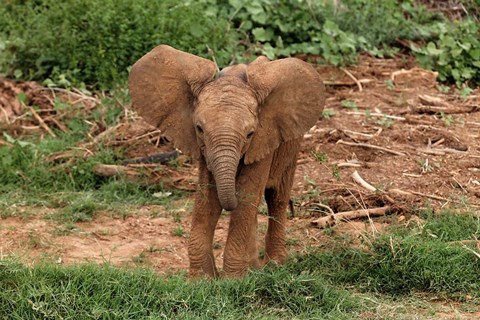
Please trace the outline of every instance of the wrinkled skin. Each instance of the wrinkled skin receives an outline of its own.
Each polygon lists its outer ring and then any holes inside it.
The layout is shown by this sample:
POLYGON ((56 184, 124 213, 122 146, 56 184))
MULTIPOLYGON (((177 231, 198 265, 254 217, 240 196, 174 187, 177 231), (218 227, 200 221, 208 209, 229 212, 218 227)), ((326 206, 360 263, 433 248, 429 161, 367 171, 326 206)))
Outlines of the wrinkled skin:
POLYGON ((199 161, 199 180, 192 217, 192 227, 189 240, 190 275, 216 277, 218 273, 215 264, 212 247, 214 231, 223 208, 230 212, 230 224, 224 255, 224 271, 226 276, 241 276, 251 267, 258 267, 271 260, 283 263, 287 256, 285 237, 286 213, 301 140, 305 132, 314 124, 321 114, 324 102, 324 88, 319 76, 311 66, 297 59, 292 58, 274 61, 261 57, 248 65, 241 64, 226 68, 215 77, 216 65, 211 61, 179 51, 167 46, 159 46, 143 57, 132 67, 129 82, 134 107, 141 116, 171 137, 177 147, 199 161), (264 195, 270 216, 265 242, 265 257, 263 261, 259 261, 256 243, 258 207, 264 195))

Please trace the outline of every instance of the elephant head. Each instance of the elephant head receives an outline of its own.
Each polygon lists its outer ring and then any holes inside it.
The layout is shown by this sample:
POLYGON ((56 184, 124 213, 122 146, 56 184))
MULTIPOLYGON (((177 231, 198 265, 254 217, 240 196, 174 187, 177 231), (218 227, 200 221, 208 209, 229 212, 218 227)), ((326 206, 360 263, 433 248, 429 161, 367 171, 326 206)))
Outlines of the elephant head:
POLYGON ((218 196, 222 207, 227 210, 235 209, 238 203, 235 180, 239 165, 248 165, 262 159, 275 150, 283 142, 300 138, 316 122, 323 107, 325 94, 323 84, 314 68, 303 61, 293 58, 270 61, 264 57, 260 57, 248 65, 243 64, 227 67, 217 74, 217 65, 209 60, 176 50, 164 44, 155 48, 140 59, 133 65, 129 79, 129 86, 134 108, 148 122, 157 127, 173 140, 176 147, 194 158, 204 157, 208 170, 212 173, 215 180, 218 196))

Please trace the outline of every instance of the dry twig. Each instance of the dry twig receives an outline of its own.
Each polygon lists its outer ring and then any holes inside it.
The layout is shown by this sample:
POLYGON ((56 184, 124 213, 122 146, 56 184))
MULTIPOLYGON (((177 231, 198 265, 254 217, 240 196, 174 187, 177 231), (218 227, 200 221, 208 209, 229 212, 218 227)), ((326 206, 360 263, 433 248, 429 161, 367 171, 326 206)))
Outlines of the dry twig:
POLYGON ((384 206, 384 207, 365 209, 356 210, 337 213, 335 214, 331 214, 327 216, 319 218, 310 223, 321 228, 331 227, 340 221, 350 220, 355 219, 368 217, 375 216, 383 216, 390 210, 390 206, 384 206))
MULTIPOLYGON (((368 113, 368 115, 369 116, 379 117, 383 117, 395 120, 404 121, 406 120, 406 118, 398 116, 390 115, 381 113, 377 113, 376 112, 372 113, 368 113)), ((352 111, 351 112, 347 112, 347 114, 367 116, 367 114, 364 112, 352 111)))
POLYGON ((397 151, 381 147, 364 143, 357 143, 347 142, 340 139, 336 143, 350 146, 354 146, 368 148, 379 150, 396 155, 401 156, 405 156, 406 154, 402 152, 397 151))
POLYGON ((54 133, 44 121, 38 114, 33 107, 28 106, 28 108, 34 117, 38 122, 40 126, 46 130, 52 137, 56 137, 55 133, 54 133))
POLYGON ((363 89, 362 85, 357 78, 353 76, 353 74, 349 72, 349 71, 344 68, 341 68, 342 71, 350 78, 354 81, 358 88, 360 92, 364 90, 363 89))
POLYGON ((375 192, 377 189, 367 182, 359 175, 357 171, 354 171, 351 175, 354 181, 361 185, 362 187, 372 192, 375 192))

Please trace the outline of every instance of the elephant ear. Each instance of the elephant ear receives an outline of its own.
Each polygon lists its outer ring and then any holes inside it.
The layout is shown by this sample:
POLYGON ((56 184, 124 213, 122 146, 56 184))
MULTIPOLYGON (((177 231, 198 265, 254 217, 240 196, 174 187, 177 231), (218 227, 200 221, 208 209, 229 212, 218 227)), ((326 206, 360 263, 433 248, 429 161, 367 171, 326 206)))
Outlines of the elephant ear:
POLYGON ((315 69, 307 63, 295 58, 287 58, 274 61, 256 60, 248 66, 247 71, 248 83, 256 93, 259 104, 258 126, 250 146, 245 155, 245 163, 249 164, 262 159, 276 149, 283 142, 303 137, 304 133, 317 122, 322 112, 325 100, 325 90, 323 82, 315 69))
POLYGON ((129 88, 134 110, 150 124, 157 127, 167 136, 173 140, 175 146, 190 156, 198 158, 200 153, 197 143, 195 130, 193 122, 194 97, 199 93, 205 84, 213 79, 217 68, 216 64, 206 59, 180 51, 165 45, 160 45, 145 55, 134 64, 129 75, 129 88))

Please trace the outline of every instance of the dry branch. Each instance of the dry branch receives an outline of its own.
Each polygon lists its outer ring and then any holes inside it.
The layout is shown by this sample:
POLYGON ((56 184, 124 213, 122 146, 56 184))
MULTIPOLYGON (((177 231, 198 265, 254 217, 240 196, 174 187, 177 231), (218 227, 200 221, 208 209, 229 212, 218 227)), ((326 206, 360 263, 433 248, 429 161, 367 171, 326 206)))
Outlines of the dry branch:
POLYGON ((446 202, 450 201, 450 200, 439 196, 426 194, 414 191, 406 191, 398 189, 390 189, 389 192, 398 194, 403 195, 411 196, 414 195, 420 196, 446 202))
POLYGON ((345 167, 362 167, 362 164, 358 163, 346 162, 341 162, 336 164, 338 168, 345 167))
POLYGON ((372 192, 375 192, 377 189, 367 182, 359 175, 357 171, 354 171, 351 176, 355 182, 356 182, 362 186, 364 188, 372 192))
POLYGON ((127 164, 135 164, 154 163, 165 164, 172 160, 176 159, 179 155, 179 152, 176 150, 172 151, 163 153, 156 153, 148 156, 135 158, 131 159, 127 159, 122 162, 122 164, 126 165, 127 164))
POLYGON ((340 139, 336 143, 350 146, 354 146, 368 148, 379 150, 396 155, 401 156, 405 156, 406 154, 401 152, 385 148, 374 145, 372 145, 364 143, 357 143, 347 142, 340 139))
POLYGON ((337 213, 328 215, 329 216, 322 217, 311 222, 311 224, 320 227, 318 228, 323 228, 330 227, 341 221, 356 219, 374 216, 383 216, 390 210, 390 206, 384 206, 384 207, 365 209, 356 210, 337 213))
MULTIPOLYGON (((337 81, 332 81, 324 80, 323 83, 327 86, 353 86, 357 85, 358 86, 356 82, 337 81)), ((366 84, 374 82, 374 80, 372 79, 360 79, 357 81, 361 84, 366 84)))
POLYGON ((362 85, 359 81, 359 80, 354 77, 352 73, 351 73, 347 70, 343 68, 340 69, 350 78, 354 81, 358 88, 360 92, 364 90, 363 89, 362 85))
POLYGON ((98 164, 94 166, 93 170, 95 174, 100 176, 107 177, 111 177, 119 174, 123 174, 127 176, 135 177, 140 175, 141 173, 137 171, 126 166, 112 165, 100 164, 98 164))
MULTIPOLYGON (((390 115, 381 113, 377 113, 373 112, 375 113, 368 113, 368 117, 369 116, 379 117, 383 117, 395 120, 404 121, 406 120, 406 118, 398 116, 390 115)), ((347 114, 356 115, 360 115, 367 116, 367 114, 364 112, 352 111, 351 112, 347 112, 347 114)))
POLYGON ((476 107, 469 107, 467 108, 463 107, 447 106, 449 107, 443 106, 433 106, 421 105, 419 106, 415 106, 413 109, 414 112, 421 114, 456 114, 471 113, 476 111, 479 109, 476 107))
POLYGON ((28 108, 34 117, 38 122, 40 126, 46 130, 52 137, 56 137, 55 133, 52 131, 44 121, 38 114, 33 107, 28 107, 28 108))

